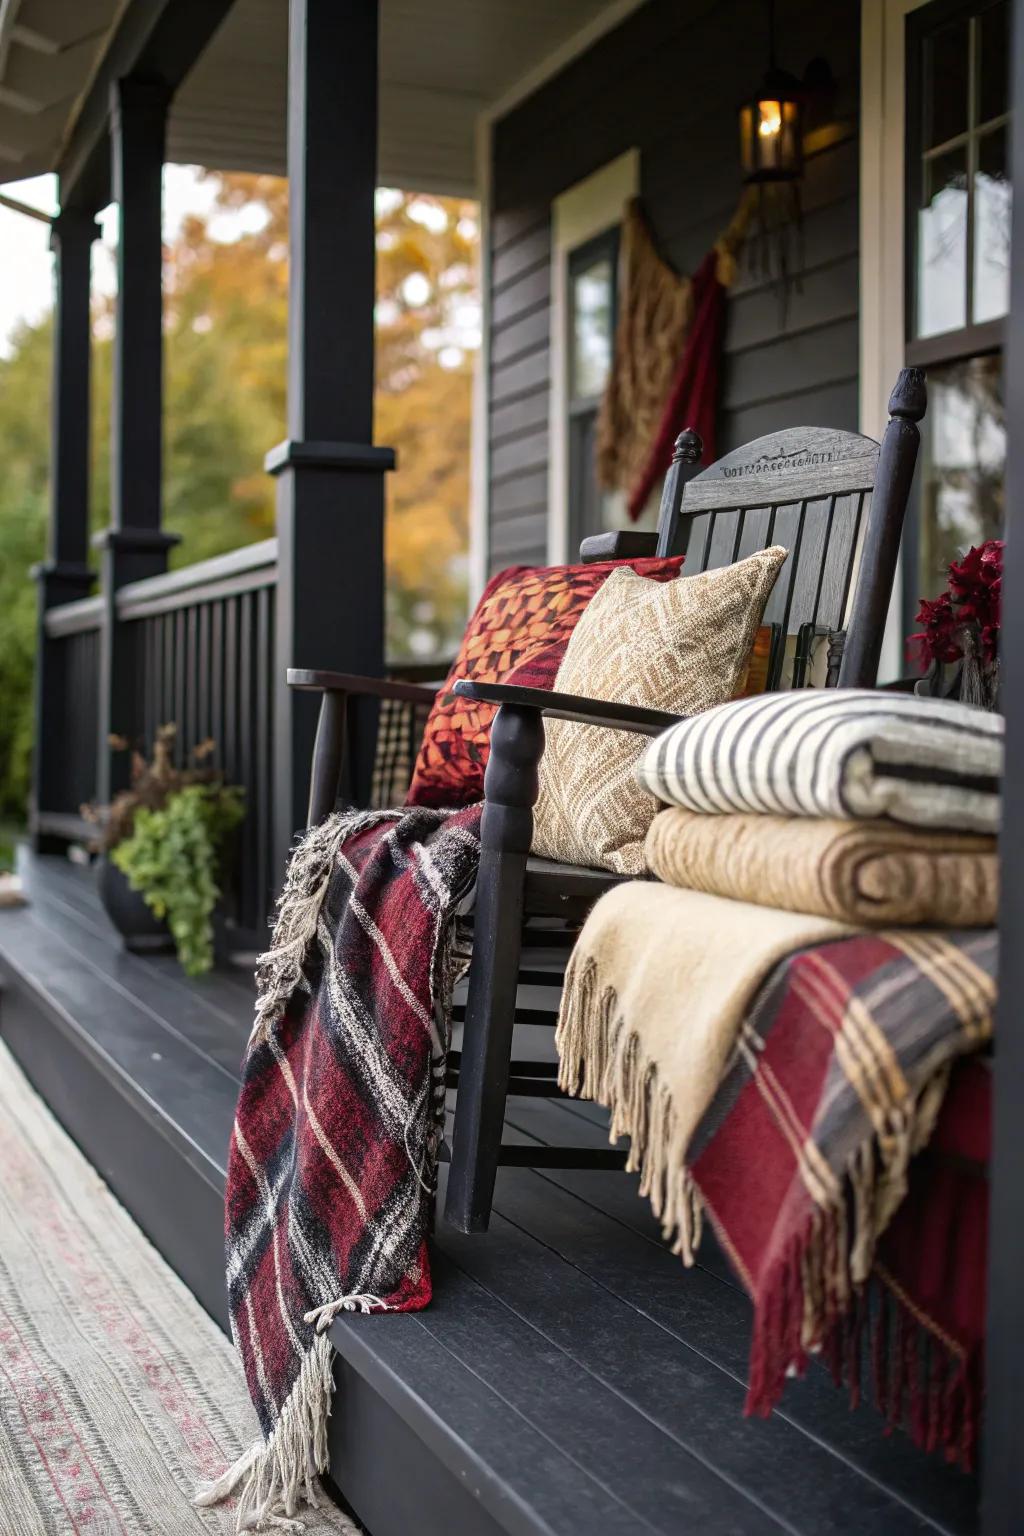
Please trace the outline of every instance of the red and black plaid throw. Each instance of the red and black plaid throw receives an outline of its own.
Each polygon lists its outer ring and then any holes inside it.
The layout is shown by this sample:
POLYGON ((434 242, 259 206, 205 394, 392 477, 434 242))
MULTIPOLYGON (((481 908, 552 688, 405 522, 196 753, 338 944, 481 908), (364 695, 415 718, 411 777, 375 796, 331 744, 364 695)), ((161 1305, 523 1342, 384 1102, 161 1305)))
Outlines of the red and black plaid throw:
POLYGON ((809 1353, 821 1350, 858 1399, 863 1330, 871 1328, 876 1396, 892 1422, 907 1421, 916 1440, 970 1466, 976 1436, 984 1315, 984 1233, 987 1205, 981 1167, 988 1141, 987 1073, 976 1059, 957 1075, 944 1105, 951 1066, 990 1039, 996 991, 997 935, 990 929, 941 933, 907 930, 868 934, 801 951, 777 966, 743 1025, 734 1059, 688 1150, 689 1172, 701 1203, 753 1300, 755 1312, 747 1412, 767 1413, 781 1396, 787 1374, 805 1369, 809 1353))
POLYGON ((256 1021, 247 1054, 230 1152, 226 1209, 227 1268, 231 1325, 264 1438, 197 1501, 212 1504, 240 1487, 239 1529, 288 1521, 303 1498, 316 1504, 315 1478, 327 1465, 326 1429, 331 1389, 331 1348, 325 1330, 340 1310, 411 1311, 426 1306, 432 1295, 427 1243, 442 1122, 452 980, 459 961, 455 943, 456 915, 477 874, 479 806, 452 813, 429 809, 336 815, 305 836, 291 862, 270 952, 260 962, 256 1021))

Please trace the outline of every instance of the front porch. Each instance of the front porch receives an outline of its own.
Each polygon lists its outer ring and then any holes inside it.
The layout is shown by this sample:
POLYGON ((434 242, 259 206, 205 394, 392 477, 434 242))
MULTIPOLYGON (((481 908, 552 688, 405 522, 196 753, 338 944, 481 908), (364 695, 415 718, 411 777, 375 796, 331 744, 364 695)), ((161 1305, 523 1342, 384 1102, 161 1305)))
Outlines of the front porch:
MULTIPOLYGON (((417 6, 293 0, 290 52, 285 0, 134 3, 111 29, 82 113, 59 158, 33 144, 31 165, 60 165, 63 204, 54 229, 58 276, 51 559, 39 574, 39 675, 31 846, 19 856, 30 904, 0 918, 0 1032, 56 1115, 205 1308, 227 1327, 222 1226, 227 1150, 252 1012, 251 966, 225 964, 200 982, 186 979, 171 958, 125 954, 99 903, 89 871, 64 854, 86 832, 78 808, 122 783, 107 733, 150 741, 161 722, 176 721, 181 752, 213 736, 225 778, 245 786, 248 809, 226 911, 227 950, 261 949, 289 842, 303 822, 316 712, 283 682, 289 665, 410 678, 417 669, 386 667, 383 642, 383 481, 393 456, 373 443, 373 186, 379 180, 480 195, 483 207, 484 376, 476 425, 471 589, 500 565, 567 560, 596 508, 570 511, 565 271, 571 251, 558 208, 607 163, 630 162, 614 201, 642 190, 683 272, 709 249, 735 204, 734 101, 711 70, 701 82, 709 101, 677 117, 684 20, 659 0, 530 5, 527 26, 511 0, 445 8, 466 29, 456 71, 435 79, 437 28, 417 6), (293 190, 288 438, 267 456, 278 486, 278 538, 170 573, 161 506, 160 175, 165 156, 289 172, 293 190), (116 188, 123 236, 114 432, 115 495, 96 573, 88 544, 89 258, 95 214, 116 188), (636 117, 618 110, 612 85, 627 57, 615 25, 624 21, 636 117), (702 133, 718 145, 706 166, 681 174, 685 135, 702 133)), ((511 1098, 503 1140, 523 1149, 524 1166, 501 1167, 489 1234, 471 1239, 439 1220, 433 1246, 437 1298, 426 1313, 339 1320, 330 1477, 372 1536, 585 1536, 635 1532, 967 1534, 982 1530, 979 1481, 921 1453, 866 1405, 853 1412, 817 1362, 767 1422, 742 1418, 752 1308, 710 1237, 690 1272, 669 1251, 629 1175, 545 1164, 545 1147, 608 1148, 604 1111, 545 1093, 511 1098)), ((877 432, 882 409, 862 368, 869 309, 859 310, 857 28, 849 17, 793 0, 788 21, 818 26, 842 78, 838 110, 809 146, 803 284, 784 323, 772 281, 753 280, 736 291, 726 336, 722 434, 726 444, 797 420, 877 432)), ((1015 1411, 1024 1379, 1012 1366, 1022 1232, 1017 1220, 1021 1047, 1003 1010, 992 1288, 998 1335, 986 1446, 986 1536, 1012 1536, 1021 1490, 1015 1411)), ((739 80, 761 69, 762 39, 707 2, 694 7, 694 29, 739 80)), ((558 989, 533 982, 518 993, 516 1054, 550 1059, 558 989)), ((353 709, 354 799, 372 789, 375 721, 353 709)), ((878 370, 890 383, 903 359, 878 345, 878 370)), ((1010 890, 1007 932, 1024 920, 1020 890, 1010 890)), ((1008 813, 1019 821, 1019 782, 1007 773, 1008 813)), ((1004 994, 1013 998, 1017 960, 1009 943, 1004 994)), ((1021 761, 1020 724, 1011 716, 1011 753, 1021 761)), ((1011 659, 1006 692, 1021 693, 1011 659)))
MULTIPOLYGON (((817 1365, 767 1423, 742 1419, 750 1320, 750 1303, 711 1244, 688 1273, 667 1250, 632 1177, 615 1172, 504 1167, 499 1173, 494 1216, 487 1238, 464 1237, 440 1223, 434 1239, 436 1300, 423 1314, 335 1322, 339 1394, 331 1423, 331 1476, 372 1536, 465 1532, 466 1536, 665 1532, 826 1534, 850 1531, 890 1536, 929 1531, 964 1536, 978 1529, 976 1482, 917 1451, 901 1433, 889 1435, 870 1406, 853 1411, 817 1365)), ((222 1234, 226 1150, 252 1008, 247 973, 225 968, 196 983, 185 979, 170 958, 126 955, 98 902, 89 872, 63 858, 23 853, 21 866, 32 905, 4 916, 0 937, 3 1038, 92 1162, 207 1309, 225 1325, 222 1234)), ((592 1105, 536 1098, 512 1101, 504 1139, 527 1146, 605 1145, 604 1112, 592 1105)), ((523 1005, 542 1013, 545 989, 537 987, 523 1005)))

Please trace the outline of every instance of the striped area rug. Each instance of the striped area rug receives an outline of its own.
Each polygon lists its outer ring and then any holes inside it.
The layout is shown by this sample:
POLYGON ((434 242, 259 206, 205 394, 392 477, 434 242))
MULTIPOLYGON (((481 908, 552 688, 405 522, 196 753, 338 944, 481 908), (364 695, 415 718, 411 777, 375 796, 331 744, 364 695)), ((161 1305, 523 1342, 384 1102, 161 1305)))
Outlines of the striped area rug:
MULTIPOLYGON (((218 1476, 259 1433, 240 1366, 227 1340, 141 1233, 31 1088, 5 1047, 0 1044, 0 1531, 3 1536, 137 1536, 225 1536, 236 1528, 232 1504, 199 1511, 191 1506, 197 1483, 218 1476)), ((334 1507, 302 1513, 306 1533, 357 1533, 353 1523, 334 1507)))

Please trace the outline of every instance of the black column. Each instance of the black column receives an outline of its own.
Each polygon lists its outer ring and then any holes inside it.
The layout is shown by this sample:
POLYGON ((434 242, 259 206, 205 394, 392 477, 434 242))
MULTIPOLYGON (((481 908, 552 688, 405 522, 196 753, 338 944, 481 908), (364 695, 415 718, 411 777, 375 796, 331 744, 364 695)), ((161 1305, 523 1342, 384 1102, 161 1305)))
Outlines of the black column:
POLYGON ((316 726, 316 706, 309 696, 289 694, 284 681, 287 666, 319 667, 378 676, 383 669, 383 473, 394 465, 392 451, 373 447, 373 313, 375 294, 374 196, 377 148, 378 0, 290 0, 288 152, 290 235, 288 438, 268 455, 265 467, 277 477, 278 577, 276 631, 275 764, 275 857, 279 879, 292 834, 304 825, 309 768, 316 726))
POLYGON ((122 786, 127 770, 125 755, 110 752, 109 736, 137 737, 135 666, 127 629, 117 621, 116 594, 124 584, 164 572, 174 537, 161 532, 162 442, 162 174, 169 91, 161 83, 128 78, 116 81, 111 88, 110 113, 113 192, 119 208, 118 277, 111 439, 111 521, 95 541, 102 552, 102 588, 105 610, 101 641, 97 792, 102 800, 122 786))
POLYGON ((50 511, 47 558, 33 572, 38 582, 38 621, 34 735, 35 746, 30 821, 34 847, 42 852, 55 842, 46 825, 48 814, 67 814, 78 809, 65 803, 62 755, 58 747, 65 718, 64 649, 45 636, 45 616, 48 610, 88 595, 93 581, 88 562, 90 407, 90 259, 96 229, 93 214, 69 207, 54 220, 50 239, 54 257, 54 330, 51 411, 50 511))
POLYGON ((114 527, 159 530, 161 519, 162 431, 162 177, 169 92, 162 84, 125 78, 114 83, 111 94, 112 191, 120 213, 117 265, 118 282, 112 411, 111 522, 114 527))
POLYGON ((1024 425, 1024 51, 1024 0, 1017 0, 1013 7, 1011 79, 1012 125, 1013 220, 1010 268, 1010 309, 1006 329, 1005 389, 1008 447, 1006 500, 1007 518, 1001 644, 1001 696, 1006 718, 1006 755, 1001 836, 1001 875, 999 986, 993 1082, 994 1096, 982 1498, 983 1536, 1015 1536, 1024 1529, 1024 1463, 1020 1443, 1024 1409, 1024 1333, 1021 1316, 1024 1260, 1024 1021, 1020 1012, 1024 989, 1024 866, 1019 855, 1024 841, 1024 475, 1024 442, 1014 424, 1024 425))

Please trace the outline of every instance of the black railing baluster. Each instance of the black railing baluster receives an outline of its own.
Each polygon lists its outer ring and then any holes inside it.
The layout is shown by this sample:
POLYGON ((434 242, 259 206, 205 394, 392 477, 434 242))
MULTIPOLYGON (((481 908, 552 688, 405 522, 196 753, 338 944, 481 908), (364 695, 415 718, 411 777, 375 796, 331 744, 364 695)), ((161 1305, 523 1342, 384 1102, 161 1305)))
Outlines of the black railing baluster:
POLYGON ((210 670, 210 633, 211 603, 202 603, 197 610, 198 638, 197 673, 197 719, 196 723, 197 741, 204 741, 212 735, 211 724, 211 703, 212 681, 210 670))
POLYGON ((224 745, 223 688, 225 655, 224 650, 224 600, 219 600, 209 606, 210 626, 208 638, 210 677, 210 703, 208 732, 215 744, 213 761, 220 769, 224 767, 224 745))
POLYGON ((174 698, 173 719, 179 729, 176 744, 176 760, 181 764, 184 745, 183 738, 185 730, 185 704, 187 681, 186 638, 186 613, 184 609, 178 609, 174 616, 174 698))
POLYGON ((263 810, 271 805, 272 796, 271 715, 272 704, 271 671, 273 657, 270 612, 270 594, 266 588, 256 593, 255 700, 254 779, 254 825, 256 844, 256 891, 259 897, 261 911, 267 910, 271 900, 272 877, 270 867, 270 827, 263 810))

